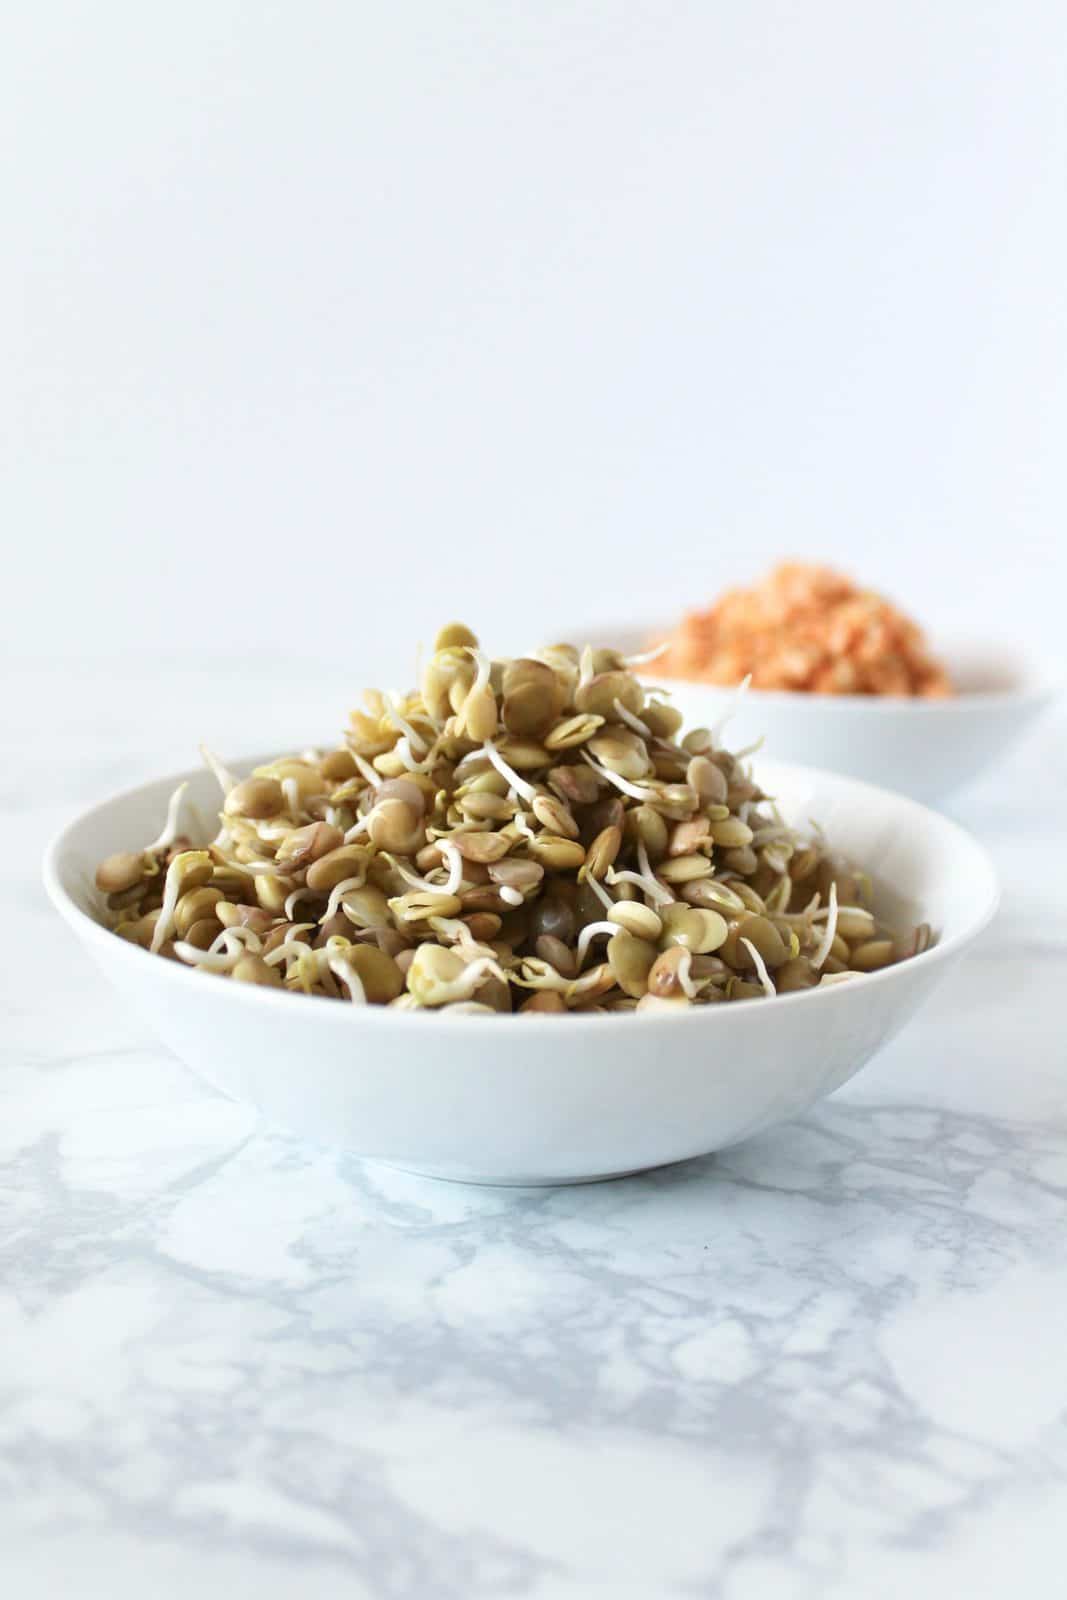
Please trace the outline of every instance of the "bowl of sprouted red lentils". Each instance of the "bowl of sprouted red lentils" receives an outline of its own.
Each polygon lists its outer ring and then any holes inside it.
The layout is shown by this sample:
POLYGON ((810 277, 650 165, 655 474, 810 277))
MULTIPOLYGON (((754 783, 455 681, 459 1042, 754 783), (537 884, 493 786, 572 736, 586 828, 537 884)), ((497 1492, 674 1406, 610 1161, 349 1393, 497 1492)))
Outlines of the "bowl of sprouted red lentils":
POLYGON ((966 783, 997 758, 1051 700, 1059 674, 1014 646, 985 638, 931 646, 919 624, 898 603, 828 567, 793 561, 780 564, 754 585, 727 589, 709 604, 690 606, 676 623, 634 636, 657 651, 642 669, 646 681, 662 684, 688 719, 711 721, 734 708, 733 739, 743 746, 761 742, 772 757, 809 762, 896 789, 923 800, 938 799, 966 783))

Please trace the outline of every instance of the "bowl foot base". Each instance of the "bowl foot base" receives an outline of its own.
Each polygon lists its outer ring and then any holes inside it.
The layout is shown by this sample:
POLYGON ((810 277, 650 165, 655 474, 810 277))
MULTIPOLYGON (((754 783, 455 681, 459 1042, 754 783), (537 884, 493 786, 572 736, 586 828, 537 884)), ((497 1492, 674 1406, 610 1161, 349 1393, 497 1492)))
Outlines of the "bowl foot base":
POLYGON ((572 1186, 614 1181, 633 1176, 650 1169, 642 1167, 589 1175, 546 1176, 537 1174, 504 1175, 458 1172, 452 1170, 385 1160, 369 1160, 368 1165, 385 1167, 390 1170, 444 1182, 489 1187, 524 1188, 538 1188, 572 1186))

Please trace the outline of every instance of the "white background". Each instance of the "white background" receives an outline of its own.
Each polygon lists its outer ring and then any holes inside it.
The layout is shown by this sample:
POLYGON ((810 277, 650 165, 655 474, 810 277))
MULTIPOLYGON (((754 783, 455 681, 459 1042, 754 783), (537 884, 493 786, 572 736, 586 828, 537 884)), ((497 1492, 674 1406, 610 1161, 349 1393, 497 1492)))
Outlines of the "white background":
POLYGON ((21 658, 252 663, 269 656, 326 669, 343 691, 394 670, 440 619, 458 612, 504 648, 519 649, 588 621, 668 617, 784 554, 827 557, 891 592, 933 627, 1059 642, 1065 585, 1067 14, 1060 3, 581 3, 66 4, 45 2, 8 9, 0 81, 5 249, 0 256, 2 524, 7 549, 3 649, 21 658))
POLYGON ((1063 1600, 1064 1053, 1067 737, 1049 727, 968 791, 957 814, 990 848, 1006 891, 999 918, 919 1019, 832 1104, 718 1162, 543 1198, 379 1176, 251 1126, 240 1108, 198 1086, 109 994, 44 902, 37 865, 48 835, 91 800, 194 762, 199 737, 229 757, 329 737, 365 681, 397 682, 411 642, 458 612, 506 651, 598 620, 667 617, 789 552, 832 559, 893 593, 941 634, 961 629, 1060 649, 1067 604, 1067 5, 1036 0, 375 0, 0 1, 0 655, 0 901, 2 1180, 11 1218, 0 1302, 0 1550, 9 1594, 212 1599, 331 1594, 498 1594, 517 1552, 543 1599, 695 1594, 1063 1600))

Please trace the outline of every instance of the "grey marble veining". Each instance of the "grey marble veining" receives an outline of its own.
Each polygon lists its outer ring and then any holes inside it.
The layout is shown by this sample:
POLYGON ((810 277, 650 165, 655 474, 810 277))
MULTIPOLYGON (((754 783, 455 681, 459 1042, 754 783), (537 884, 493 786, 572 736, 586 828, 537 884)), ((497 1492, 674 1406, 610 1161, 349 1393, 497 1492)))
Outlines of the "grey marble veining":
MULTIPOLYGON (((177 666, 161 663, 149 682, 132 686, 98 668, 91 683, 35 679, 34 722, 13 730, 26 756, 1 785, 5 833, 21 845, 2 861, 3 1060, 0 1079, 0 1511, 6 1593, 22 1596, 310 1595, 425 1600, 689 1596, 725 1600, 1060 1594, 1067 1474, 1067 1056, 1060 1013, 1067 934, 1062 802, 1067 790, 1062 722, 1048 724, 1010 769, 968 793, 956 813, 986 838, 1005 877, 1005 907, 979 948, 922 1017, 851 1086, 804 1118, 724 1154, 614 1183, 558 1190, 490 1190, 433 1183, 299 1143, 206 1089, 124 1014, 47 907, 36 881, 39 848, 66 813, 111 788, 186 762, 209 672, 189 687, 177 666), (1021 824, 1012 798, 1042 792, 1042 814, 1021 824), (143 717, 152 732, 124 749, 120 729, 143 717), (109 706, 101 732, 88 708, 103 693, 109 706)), ((251 727, 248 703, 214 684, 212 741, 236 752, 301 726, 300 706, 328 703, 311 670, 279 676, 270 726, 251 727)))

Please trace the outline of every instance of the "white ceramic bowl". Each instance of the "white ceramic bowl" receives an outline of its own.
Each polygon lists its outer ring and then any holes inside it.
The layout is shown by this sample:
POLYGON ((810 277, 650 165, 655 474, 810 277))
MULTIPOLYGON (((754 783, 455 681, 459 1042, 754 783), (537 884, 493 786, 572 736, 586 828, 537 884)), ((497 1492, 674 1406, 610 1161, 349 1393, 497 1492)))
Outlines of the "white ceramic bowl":
MULTIPOLYGON (((869 696, 836 696, 749 689, 739 702, 724 741, 729 748, 743 748, 762 738, 767 754, 775 760, 805 763, 865 779, 924 801, 935 801, 952 793, 1004 756, 1006 750, 1054 700, 1061 679, 1051 667, 985 644, 938 651, 960 693, 943 701, 869 696)), ((688 727, 712 725, 736 701, 736 691, 687 680, 657 677, 654 662, 643 670, 644 681, 668 688, 688 727)), ((631 634, 618 648, 639 650, 658 631, 652 628, 638 638, 631 634)))
POLYGON ((403 1012, 329 1001, 225 981, 160 959, 117 938, 94 920, 93 870, 103 856, 156 834, 170 794, 183 776, 191 780, 190 798, 204 816, 218 805, 216 781, 204 771, 164 778, 107 800, 70 824, 46 851, 44 881, 51 900, 111 981, 178 1056, 226 1094, 257 1107, 267 1118, 319 1141, 427 1174, 476 1182, 545 1184, 601 1178, 707 1153, 796 1114, 846 1081, 909 1019, 990 919, 998 899, 994 873, 983 849, 956 825, 905 798, 823 772, 760 762, 758 776, 798 827, 817 819, 837 849, 893 886, 878 907, 896 925, 930 921, 938 943, 919 957, 842 985, 761 1001, 697 1008, 679 1015, 495 1016, 403 1012))

